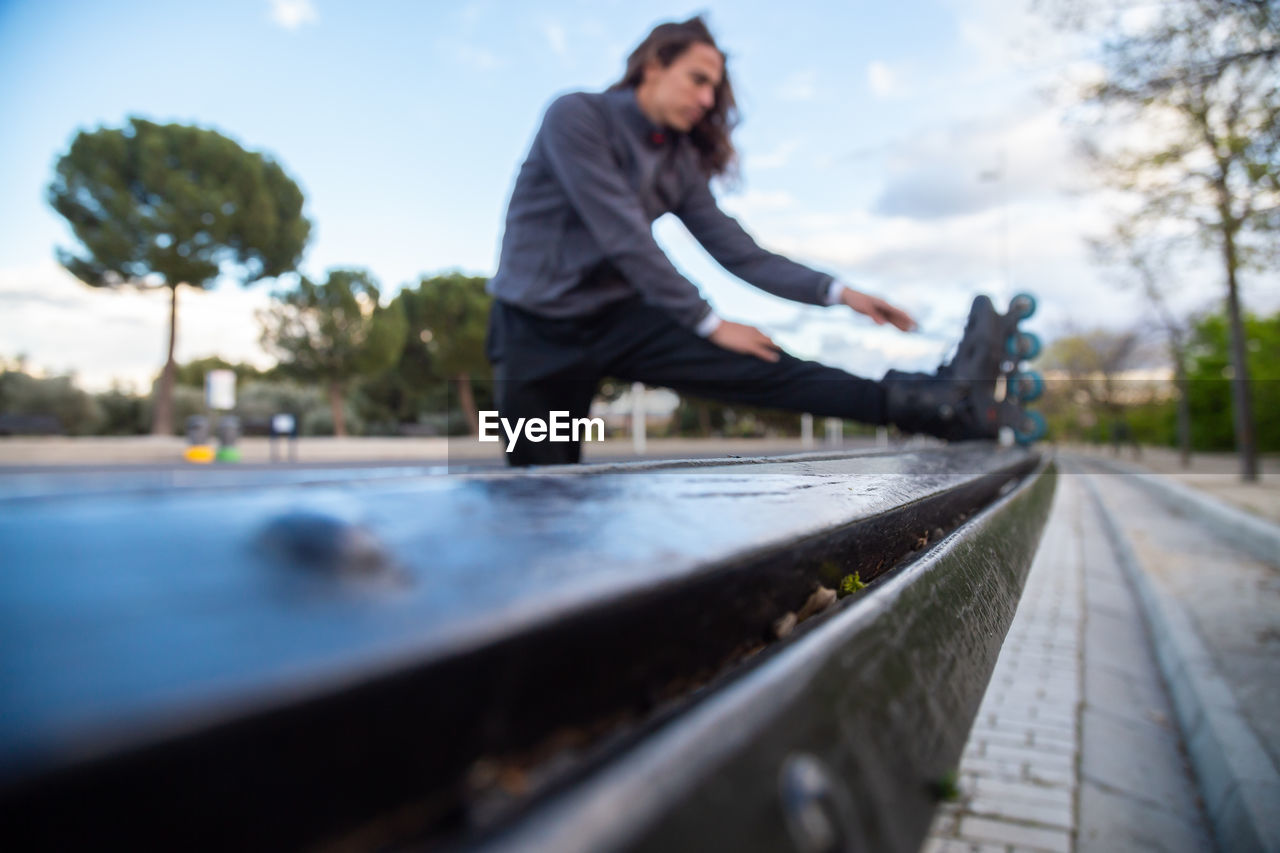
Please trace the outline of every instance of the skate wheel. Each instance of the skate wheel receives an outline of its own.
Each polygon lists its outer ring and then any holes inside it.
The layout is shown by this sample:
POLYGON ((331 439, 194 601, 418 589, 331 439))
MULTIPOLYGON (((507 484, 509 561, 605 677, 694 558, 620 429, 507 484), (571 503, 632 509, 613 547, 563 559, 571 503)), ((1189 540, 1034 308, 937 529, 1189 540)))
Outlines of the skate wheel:
POLYGON ((1035 411, 1028 411, 1023 413, 1017 426, 1014 430, 1014 437, 1019 445, 1029 445, 1044 437, 1047 432, 1047 425, 1042 415, 1035 411))
POLYGON ((1041 342, 1038 336, 1029 332, 1020 332, 1008 337, 1006 341, 1006 349, 1009 355, 1017 360, 1030 360, 1038 356, 1041 350, 1041 342))
POLYGON ((1016 372, 1010 377, 1009 382, 1015 396, 1023 402, 1030 402, 1038 399, 1042 396, 1044 387, 1041 375, 1035 371, 1016 372))
POLYGON ((1035 313, 1037 306, 1037 302, 1035 298, 1032 294, 1025 292, 1020 292, 1013 297, 1010 302, 1009 313, 1019 319, 1026 319, 1030 317, 1035 313))

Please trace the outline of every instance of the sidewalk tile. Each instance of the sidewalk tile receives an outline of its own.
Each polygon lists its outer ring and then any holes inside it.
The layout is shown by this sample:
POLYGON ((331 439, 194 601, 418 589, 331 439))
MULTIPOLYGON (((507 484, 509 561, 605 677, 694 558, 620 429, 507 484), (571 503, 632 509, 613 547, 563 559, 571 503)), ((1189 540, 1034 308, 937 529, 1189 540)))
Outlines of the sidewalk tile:
POLYGON ((1069 788, 1040 786, 1029 782, 1008 782, 990 778, 983 778, 976 781, 973 797, 978 798, 1022 802, 1070 808, 1074 794, 1069 788))
POLYGON ((966 811, 972 815, 1009 819, 1015 821, 1046 826, 1070 831, 1074 826, 1074 816, 1071 802, 1055 805, 1025 802, 1012 799, 987 799, 979 797, 972 800, 966 805, 966 811))
POLYGON ((1086 779, 1081 786, 1081 822, 1077 844, 1077 853, 1112 853, 1124 850, 1154 850, 1163 853, 1198 853, 1213 850, 1214 845, 1197 815, 1191 821, 1145 802, 1106 791, 1086 779))
POLYGON ((1178 742, 1164 734, 1120 723, 1107 716, 1086 710, 1084 720, 1081 771, 1082 778, 1177 813, 1195 801, 1197 794, 1188 768, 1178 749, 1178 742))
POLYGON ((1048 828, 1026 826, 1014 823, 967 816, 961 820, 960 833, 962 838, 983 842, 1008 844, 1037 851, 1051 851, 1051 853, 1071 853, 1071 834, 1066 831, 1048 828))

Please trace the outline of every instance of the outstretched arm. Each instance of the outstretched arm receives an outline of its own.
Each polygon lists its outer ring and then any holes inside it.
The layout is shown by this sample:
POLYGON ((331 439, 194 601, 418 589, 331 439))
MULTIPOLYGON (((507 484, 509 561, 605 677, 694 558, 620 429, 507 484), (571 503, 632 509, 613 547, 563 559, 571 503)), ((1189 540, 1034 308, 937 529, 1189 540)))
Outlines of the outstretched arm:
MULTIPOLYGON (((676 213, 708 252, 729 271, 761 289, 798 302, 822 305, 844 304, 869 317, 879 325, 888 323, 904 331, 913 330, 916 324, 906 312, 877 297, 856 290, 830 276, 816 271, 760 247, 738 222, 720 209, 705 182, 697 182, 676 213)), ((707 318, 704 322, 710 326, 715 318, 707 318)))
MULTIPOLYGON (((779 360, 780 347, 757 328, 720 319, 713 314, 709 318, 715 322, 707 338, 725 349, 750 355, 772 362, 779 360)), ((842 303, 872 319, 878 325, 889 323, 904 331, 912 331, 916 326, 915 321, 904 311, 877 297, 857 291, 836 280, 831 283, 828 300, 830 304, 842 303)))
POLYGON ((903 310, 894 306, 881 298, 857 291, 842 284, 842 291, 839 295, 839 301, 857 312, 869 316, 878 326, 888 323, 903 331, 912 331, 917 327, 913 318, 903 310))
POLYGON ((749 355, 771 362, 779 361, 781 349, 765 334, 753 326, 720 320, 711 333, 706 336, 709 340, 724 349, 749 355))
POLYGON ((833 277, 761 248, 737 221, 719 208, 705 180, 694 180, 685 197, 674 211, 693 235, 716 261, 736 276, 763 290, 793 301, 816 305, 827 305, 833 277))

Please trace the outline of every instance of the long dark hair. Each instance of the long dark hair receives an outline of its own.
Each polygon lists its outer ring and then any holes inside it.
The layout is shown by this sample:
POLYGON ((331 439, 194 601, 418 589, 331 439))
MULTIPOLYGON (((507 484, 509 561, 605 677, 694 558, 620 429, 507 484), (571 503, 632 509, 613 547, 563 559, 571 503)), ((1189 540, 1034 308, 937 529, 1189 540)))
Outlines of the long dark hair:
MULTIPOLYGON (((731 140, 731 134, 739 119, 727 66, 716 90, 715 104, 688 133, 698 153, 703 170, 710 176, 722 176, 736 170, 736 153, 731 140)), ((700 15, 685 21, 663 23, 654 28, 628 57, 624 76, 609 89, 637 88, 643 80, 645 65, 654 58, 664 67, 668 66, 693 44, 702 42, 723 54, 700 15)))

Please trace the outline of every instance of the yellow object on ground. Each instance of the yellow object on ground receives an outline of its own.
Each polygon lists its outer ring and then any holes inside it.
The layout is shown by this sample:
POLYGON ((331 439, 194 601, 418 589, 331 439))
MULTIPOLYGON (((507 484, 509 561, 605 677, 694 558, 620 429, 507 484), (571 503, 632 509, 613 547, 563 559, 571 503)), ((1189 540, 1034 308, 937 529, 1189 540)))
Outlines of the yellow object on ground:
POLYGON ((213 447, 209 445, 194 445, 187 448, 184 452, 183 456, 186 461, 199 464, 209 464, 213 462, 215 458, 215 451, 213 447))

